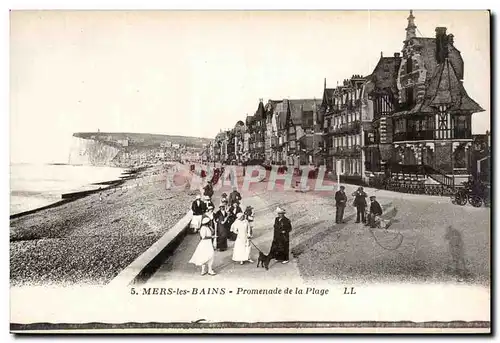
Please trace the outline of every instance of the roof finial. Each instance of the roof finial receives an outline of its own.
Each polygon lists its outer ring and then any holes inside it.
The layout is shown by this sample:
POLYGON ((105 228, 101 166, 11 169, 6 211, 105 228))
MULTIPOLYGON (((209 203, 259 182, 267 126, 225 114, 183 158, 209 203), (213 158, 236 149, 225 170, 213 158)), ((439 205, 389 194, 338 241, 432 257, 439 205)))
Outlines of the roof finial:
POLYGON ((326 89, 326 78, 324 78, 324 89, 326 89))
POLYGON ((407 17, 408 23, 406 30, 406 40, 416 37, 416 28, 417 28, 414 22, 415 17, 413 16, 413 12, 414 11, 410 10, 410 14, 408 18, 407 17))

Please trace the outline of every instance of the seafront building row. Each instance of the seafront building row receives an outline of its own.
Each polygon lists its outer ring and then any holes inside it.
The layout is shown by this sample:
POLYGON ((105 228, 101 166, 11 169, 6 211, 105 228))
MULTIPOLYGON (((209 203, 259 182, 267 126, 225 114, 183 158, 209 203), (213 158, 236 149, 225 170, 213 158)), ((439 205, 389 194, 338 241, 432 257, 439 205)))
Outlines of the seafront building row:
MULTIPOLYGON (((230 164, 239 163, 284 165, 294 168, 304 165, 324 166, 334 174, 340 174, 345 181, 360 182, 371 182, 383 176, 406 186, 428 184, 451 188, 479 172, 477 162, 489 154, 489 135, 478 137, 479 144, 475 144, 471 129, 472 114, 485 111, 467 93, 463 85, 464 73, 464 64, 460 51, 455 47, 453 34, 447 33, 446 27, 437 27, 433 38, 417 37, 414 16, 410 10, 403 49, 391 56, 382 56, 369 76, 354 75, 333 88, 328 88, 325 80, 322 99, 279 99, 264 102, 261 98, 254 114, 246 117, 245 121, 238 121, 233 129, 221 131, 204 152, 204 160, 230 164), (486 141, 487 147, 486 152, 483 145, 486 141)), ((483 171, 490 168, 483 166, 483 171)))

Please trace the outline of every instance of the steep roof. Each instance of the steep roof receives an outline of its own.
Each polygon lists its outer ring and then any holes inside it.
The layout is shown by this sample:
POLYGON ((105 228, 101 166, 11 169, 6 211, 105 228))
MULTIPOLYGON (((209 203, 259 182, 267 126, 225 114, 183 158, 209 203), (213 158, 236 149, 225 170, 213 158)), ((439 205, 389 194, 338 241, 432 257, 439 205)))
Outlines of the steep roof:
POLYGON ((381 57, 378 62, 371 74, 367 77, 367 81, 372 81, 377 89, 392 88, 397 89, 397 80, 399 68, 402 60, 398 55, 393 57, 381 57), (389 69, 388 73, 385 69, 389 69))
POLYGON ((260 101, 257 109, 253 118, 257 121, 265 118, 265 114, 266 112, 263 104, 262 101, 260 101))
MULTIPOLYGON (((436 38, 426 37, 415 37, 411 39, 414 46, 418 47, 421 55, 423 59, 425 67, 428 72, 426 77, 426 81, 429 81, 434 73, 434 72, 438 66, 438 63, 436 59, 436 38)), ((457 72, 460 78, 462 71, 462 66, 458 65, 463 62, 460 51, 454 47, 453 43, 449 42, 448 46, 450 61, 457 72)))
POLYGON ((279 130, 282 130, 286 128, 287 112, 279 112, 277 118, 277 125, 279 130))
POLYGON ((322 102, 322 105, 327 106, 331 106, 334 93, 334 88, 325 88, 324 90, 322 102))
POLYGON ((275 110, 277 105, 278 105, 278 104, 283 102, 283 100, 270 100, 269 99, 268 104, 270 104, 272 110, 275 110))
POLYGON ((436 107, 437 107, 441 104, 449 104, 449 111, 462 111, 475 113, 485 111, 476 102, 469 97, 462 83, 459 79, 453 65, 448 58, 438 66, 427 87, 423 102, 420 105, 419 112, 434 112, 436 107))
POLYGON ((298 99, 296 100, 289 100, 290 118, 294 126, 295 125, 302 125, 303 118, 303 112, 308 112, 313 111, 315 106, 320 107, 322 100, 314 99, 298 99))

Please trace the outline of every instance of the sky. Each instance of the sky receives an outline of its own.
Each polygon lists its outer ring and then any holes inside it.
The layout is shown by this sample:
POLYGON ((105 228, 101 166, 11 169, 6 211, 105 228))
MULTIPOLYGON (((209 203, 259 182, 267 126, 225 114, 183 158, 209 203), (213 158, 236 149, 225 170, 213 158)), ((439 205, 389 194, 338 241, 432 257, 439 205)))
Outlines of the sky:
MULTIPOLYGON (((213 138, 220 129, 228 129, 257 109, 259 99, 308 98, 322 98, 325 77, 329 88, 354 74, 369 75, 383 53, 386 57, 402 50, 409 11, 185 11, 12 11, 10 15, 10 128, 11 162, 65 162, 69 154, 72 133, 82 131, 122 132, 140 132, 213 138)), ((487 111, 473 115, 472 133, 483 133, 490 128, 490 56, 489 17, 486 11, 414 11, 417 36, 434 37, 436 26, 445 26, 455 37, 455 47, 461 51, 465 66, 464 85, 469 95, 487 111)))

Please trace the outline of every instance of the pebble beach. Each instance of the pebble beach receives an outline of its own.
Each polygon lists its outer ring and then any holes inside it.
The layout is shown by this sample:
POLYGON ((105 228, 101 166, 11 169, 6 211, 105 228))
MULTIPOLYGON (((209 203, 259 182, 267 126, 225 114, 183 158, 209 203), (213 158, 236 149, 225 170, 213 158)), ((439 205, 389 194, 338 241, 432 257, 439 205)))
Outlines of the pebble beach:
POLYGON ((106 284, 138 257, 182 218, 188 210, 193 197, 188 190, 172 190, 167 187, 167 169, 163 166, 155 166, 140 172, 135 179, 127 180, 121 187, 108 189, 65 204, 16 218, 10 220, 10 274, 11 286, 34 285, 106 284))

